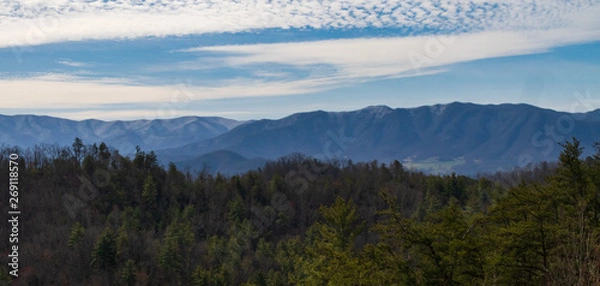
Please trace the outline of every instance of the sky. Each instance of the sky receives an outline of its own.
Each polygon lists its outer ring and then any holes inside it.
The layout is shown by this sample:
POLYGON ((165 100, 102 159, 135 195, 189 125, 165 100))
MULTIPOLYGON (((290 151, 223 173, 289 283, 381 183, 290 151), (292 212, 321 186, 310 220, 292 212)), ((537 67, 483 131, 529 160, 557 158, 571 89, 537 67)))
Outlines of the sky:
POLYGON ((317 110, 338 111, 354 110, 374 105, 387 105, 394 108, 405 108, 459 101, 483 104, 525 103, 561 111, 584 112, 600 108, 600 0, 547 0, 543 1, 475 0, 400 1, 252 0, 221 1, 217 0, 136 0, 125 1, 63 0, 2 0, 0 6, 0 114, 28 114, 47 115, 78 120, 92 118, 107 120, 153 119, 186 116, 218 116, 241 120, 284 117, 293 113, 317 110))

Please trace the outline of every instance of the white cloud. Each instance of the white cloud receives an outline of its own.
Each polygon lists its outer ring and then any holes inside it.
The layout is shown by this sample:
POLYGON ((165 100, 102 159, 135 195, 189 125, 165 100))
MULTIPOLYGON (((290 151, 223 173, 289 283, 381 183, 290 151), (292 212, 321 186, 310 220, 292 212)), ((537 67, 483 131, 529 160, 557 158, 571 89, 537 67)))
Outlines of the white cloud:
POLYGON ((112 1, 56 0, 51 1, 31 0, 0 1, 0 47, 44 44, 53 42, 95 39, 110 39, 176 35, 246 31, 254 29, 302 27, 325 28, 380 27, 398 27, 416 30, 428 29, 444 33, 460 30, 466 31, 531 30, 555 28, 566 28, 573 30, 584 28, 598 28, 598 1, 590 0, 565 1, 561 0, 525 1, 492 0, 488 1, 473 0, 423 1, 408 2, 400 0, 381 1, 377 0, 352 1, 348 0, 300 1, 272 0, 268 2, 263 0, 231 1, 190 0, 112 1))
POLYGON ((58 60, 57 63, 59 63, 59 64, 71 67, 85 67, 89 65, 87 64, 82 62, 78 62, 69 60, 58 60))
POLYGON ((157 88, 111 84, 107 84, 99 82, 87 82, 73 81, 71 77, 66 77, 50 76, 51 78, 45 76, 28 79, 16 79, 0 80, 0 85, 10 96, 3 98, 3 108, 28 108, 37 109, 46 107, 53 108, 62 108, 91 107, 114 103, 131 103, 160 102, 169 97, 169 90, 157 88))
POLYGON ((148 104, 182 106, 189 102, 213 99, 300 94, 314 92, 334 87, 339 82, 331 78, 268 82, 244 80, 230 80, 219 86, 194 86, 186 85, 164 86, 140 86, 120 84, 118 79, 108 85, 108 80, 94 81, 88 81, 70 76, 48 75, 32 78, 8 79, 0 80, 0 85, 6 94, 12 94, 7 98, 3 99, 3 108, 13 109, 28 108, 36 109, 45 108, 79 108, 103 106, 114 104, 148 104))
MULTIPOLYGON (((91 80, 68 75, 54 74, 49 74, 30 78, 16 78, 0 80, 0 85, 4 93, 12 95, 3 100, 2 109, 81 108, 88 108, 92 109, 105 108, 110 105, 131 104, 142 106, 154 105, 161 112, 166 112, 167 117, 173 111, 184 109, 190 103, 214 99, 252 97, 275 96, 312 93, 335 88, 348 84, 347 79, 342 77, 329 77, 271 81, 237 79, 222 81, 218 86, 196 86, 188 84, 163 86, 144 86, 128 84, 128 80, 122 79, 103 79, 91 80)), ((434 73, 439 71, 428 71, 434 73)))
POLYGON ((182 108, 186 103, 212 99, 291 95, 312 93, 377 79, 405 77, 443 72, 451 64, 489 58, 542 52, 554 47, 600 38, 600 31, 582 31, 577 33, 562 29, 542 31, 512 32, 484 32, 449 36, 425 37, 342 39, 324 41, 204 47, 189 49, 184 52, 214 52, 225 53, 220 59, 222 66, 246 68, 253 65, 271 63, 290 65, 308 69, 317 67, 308 78, 293 80, 276 77, 280 74, 271 74, 257 69, 256 74, 269 80, 232 79, 224 80, 210 86, 181 85, 169 86, 145 86, 132 84, 131 80, 107 78, 93 80, 65 74, 46 74, 30 78, 17 78, 0 80, 2 91, 13 96, 3 100, 3 107, 12 109, 53 107, 58 108, 95 108, 112 104, 154 104, 159 109, 182 108), (329 67, 319 72, 321 66, 329 67))
POLYGON ((270 78, 285 78, 290 76, 290 73, 286 72, 282 72, 265 70, 255 70, 253 73, 253 75, 257 77, 270 78))
POLYGON ((304 68, 315 66, 330 66, 328 74, 319 76, 335 78, 339 81, 350 81, 354 82, 358 79, 367 80, 377 78, 419 75, 431 68, 437 68, 457 63, 490 58, 539 53, 555 47, 588 41, 592 39, 600 39, 600 30, 575 32, 564 29, 538 31, 488 32, 471 33, 449 36, 434 36, 348 39, 304 42, 265 44, 216 46, 187 49, 181 52, 223 52, 222 65, 230 67, 242 67, 263 64, 274 64, 291 65, 304 68))

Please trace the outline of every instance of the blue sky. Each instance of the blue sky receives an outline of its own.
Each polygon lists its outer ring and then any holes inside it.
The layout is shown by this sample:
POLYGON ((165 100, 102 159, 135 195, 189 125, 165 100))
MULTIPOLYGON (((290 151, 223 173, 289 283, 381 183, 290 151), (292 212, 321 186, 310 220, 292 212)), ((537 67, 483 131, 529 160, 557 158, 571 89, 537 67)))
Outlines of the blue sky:
POLYGON ((481 103, 526 103, 562 111, 580 112, 600 109, 600 1, 581 0, 567 1, 450 0, 440 1, 275 1, 257 0, 235 1, 164 0, 98 1, 56 0, 9 0, 0 2, 0 86, 3 102, 0 106, 1 114, 42 114, 74 119, 98 118, 103 119, 171 118, 188 115, 226 117, 236 119, 280 118, 293 113, 320 109, 334 111, 359 109, 371 105, 410 107, 457 101, 481 103))

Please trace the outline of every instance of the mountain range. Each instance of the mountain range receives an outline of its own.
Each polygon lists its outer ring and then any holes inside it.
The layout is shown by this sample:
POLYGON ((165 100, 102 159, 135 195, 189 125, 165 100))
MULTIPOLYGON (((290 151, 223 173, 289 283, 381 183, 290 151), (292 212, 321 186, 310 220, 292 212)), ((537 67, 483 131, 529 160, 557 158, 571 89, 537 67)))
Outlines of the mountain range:
POLYGON ((145 150, 154 150, 163 163, 174 162, 181 167, 196 170, 207 168, 214 172, 233 174, 262 166, 264 162, 294 153, 300 153, 321 159, 333 159, 352 160, 356 162, 377 160, 387 164, 396 159, 406 166, 436 173, 454 172, 471 175, 480 172, 492 172, 542 161, 555 161, 560 151, 560 143, 575 137, 581 141, 586 155, 593 154, 593 143, 600 141, 600 109, 585 113, 565 113, 524 104, 481 105, 455 102, 414 108, 392 108, 385 106, 373 106, 354 111, 340 112, 318 111, 294 114, 278 120, 239 121, 215 117, 189 117, 157 120, 107 121, 94 120, 74 121, 43 116, 24 115, 14 116, 0 116, 0 142, 11 145, 30 146, 36 143, 56 143, 69 146, 77 135, 87 143, 102 141, 120 150, 122 154, 130 154, 136 144, 145 150))
POLYGON ((0 115, 0 142, 12 146, 31 147, 36 144, 47 143, 71 146, 75 137, 79 137, 86 143, 97 143, 104 142, 126 154, 134 152, 137 145, 144 150, 154 150, 179 147, 193 142, 197 142, 216 137, 246 122, 217 117, 185 117, 170 119, 119 121, 104 121, 92 119, 80 121, 76 121, 46 116, 26 115, 20 115, 10 116, 0 115))

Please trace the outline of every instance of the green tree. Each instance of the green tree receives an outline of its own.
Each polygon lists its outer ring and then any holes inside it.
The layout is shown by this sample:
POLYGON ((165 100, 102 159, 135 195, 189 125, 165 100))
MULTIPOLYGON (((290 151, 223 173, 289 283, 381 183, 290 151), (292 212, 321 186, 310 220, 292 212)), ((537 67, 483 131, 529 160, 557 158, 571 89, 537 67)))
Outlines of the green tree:
POLYGON ((76 137, 73 144, 72 145, 73 153, 75 156, 77 163, 78 168, 80 164, 84 153, 84 149, 85 147, 82 140, 80 138, 76 137))
POLYGON ((552 249, 561 242, 558 238, 560 229, 558 225, 559 219, 557 215, 559 211, 557 196, 550 188, 535 183, 528 185, 524 184, 512 189, 492 208, 490 219, 494 226, 493 234, 491 238, 498 250, 493 260, 492 276, 496 276, 502 283, 515 284, 546 284, 549 280, 548 276, 550 269, 551 257, 553 253, 552 249))
POLYGON ((143 185, 142 200, 143 205, 147 207, 148 208, 154 207, 156 205, 157 195, 157 188, 156 184, 152 175, 148 174, 146 177, 143 185))
POLYGON ((242 221, 246 216, 246 210, 243 202, 241 197, 240 196, 236 196, 236 198, 232 200, 228 203, 229 209, 228 217, 231 223, 238 223, 242 221))
POLYGON ((136 281, 136 277, 135 270, 136 272, 135 262, 131 259, 126 262, 124 266, 121 270, 119 274, 119 280, 122 285, 131 286, 135 285, 136 281))
POLYGON ((491 271, 502 283, 519 284, 595 285, 600 277, 597 246, 600 239, 597 226, 594 222, 595 213, 591 207, 597 196, 589 177, 590 172, 581 159, 582 149, 578 140, 561 144, 563 150, 560 155, 556 173, 545 182, 524 183, 508 191, 492 208, 490 220, 493 226, 490 237, 497 249, 494 255, 491 271))
POLYGON ((198 266, 194 271, 192 275, 192 285, 197 286, 219 286, 232 285, 230 279, 229 273, 222 267, 218 267, 212 270, 208 270, 202 267, 203 266, 198 266))
POLYGON ((383 279, 389 279, 388 284, 458 285, 463 284, 480 284, 484 276, 484 260, 481 233, 481 218, 466 216, 457 199, 451 198, 449 204, 438 211, 427 213, 422 221, 402 215, 401 210, 398 210, 393 196, 382 194, 389 205, 388 209, 381 212, 388 217, 374 228, 382 237, 382 243, 370 248, 372 258, 374 258, 383 279))
POLYGON ((187 284, 186 281, 190 274, 189 264, 190 254, 195 239, 191 224, 184 218, 176 218, 167 228, 158 255, 159 265, 168 279, 174 285, 187 284))
POLYGON ((104 270, 112 270, 116 265, 116 258, 117 252, 116 243, 115 239, 114 234, 108 227, 101 234, 98 238, 92 253, 92 260, 90 264, 92 266, 104 270))
POLYGON ((321 207, 320 211, 324 221, 315 223, 315 236, 306 249, 306 257, 297 261, 300 265, 298 275, 292 278, 291 283, 309 285, 366 285, 369 280, 368 270, 370 263, 360 260, 354 246, 356 237, 363 229, 363 224, 358 223, 358 216, 356 212, 356 206, 351 202, 338 197, 332 207, 321 207))
POLYGON ((71 247, 76 247, 82 240, 85 234, 85 229, 78 221, 71 229, 70 235, 69 238, 67 245, 71 247))
POLYGON ((158 191, 157 190, 157 186, 152 175, 148 174, 144 180, 143 189, 141 196, 141 203, 142 209, 144 213, 145 218, 147 219, 149 223, 154 223, 156 220, 158 214, 157 209, 158 209, 157 202, 158 191))
POLYGON ((560 195, 561 202, 559 226, 561 230, 560 235, 561 242, 556 249, 557 257, 551 266, 552 279, 562 285, 596 285, 600 280, 600 254, 597 249, 600 242, 600 226, 598 222, 598 191, 594 184, 594 173, 593 166, 585 164, 581 157, 583 150, 578 140, 574 138, 570 141, 560 145, 564 148, 559 157, 559 162, 556 175, 551 178, 551 188, 560 195))

